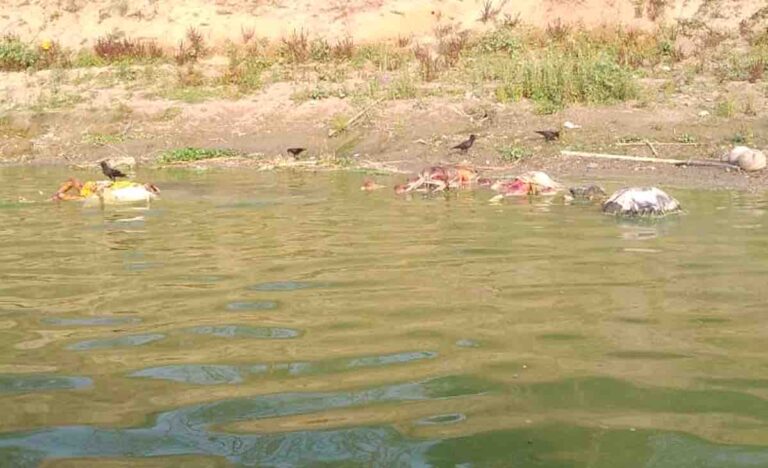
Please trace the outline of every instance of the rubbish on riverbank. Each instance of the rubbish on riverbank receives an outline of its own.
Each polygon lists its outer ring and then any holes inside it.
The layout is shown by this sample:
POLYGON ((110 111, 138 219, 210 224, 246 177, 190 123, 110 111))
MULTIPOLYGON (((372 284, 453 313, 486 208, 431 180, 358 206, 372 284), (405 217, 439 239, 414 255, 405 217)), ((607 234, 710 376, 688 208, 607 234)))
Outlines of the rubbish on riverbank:
POLYGON ((726 162, 702 160, 696 160, 690 159, 686 160, 665 158, 647 157, 586 152, 563 150, 559 153, 563 156, 567 156, 589 158, 615 160, 622 160, 634 162, 648 162, 668 164, 679 166, 702 166, 721 167, 735 169, 741 169, 737 165, 726 162))

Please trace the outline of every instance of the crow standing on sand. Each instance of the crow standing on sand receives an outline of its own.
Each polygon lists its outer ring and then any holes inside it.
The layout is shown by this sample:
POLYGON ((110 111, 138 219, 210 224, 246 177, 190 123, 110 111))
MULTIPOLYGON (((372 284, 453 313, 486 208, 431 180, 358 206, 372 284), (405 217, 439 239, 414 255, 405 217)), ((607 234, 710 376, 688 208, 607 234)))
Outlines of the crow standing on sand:
POLYGON ((293 148, 288 148, 286 151, 291 154, 294 158, 298 158, 298 155, 305 151, 306 149, 307 148, 295 147, 293 148))
POLYGON ((560 131, 550 130, 540 130, 534 132, 543 136, 547 142, 553 141, 559 139, 560 135, 560 131))
POLYGON ((477 137, 474 133, 469 136, 469 139, 451 148, 454 149, 458 149, 462 151, 463 152, 467 152, 469 148, 471 148, 473 144, 477 137))
POLYGON ((103 174, 111 180, 111 181, 115 181, 116 178, 127 177, 124 173, 117 169, 110 167, 106 161, 101 161, 100 164, 103 174))

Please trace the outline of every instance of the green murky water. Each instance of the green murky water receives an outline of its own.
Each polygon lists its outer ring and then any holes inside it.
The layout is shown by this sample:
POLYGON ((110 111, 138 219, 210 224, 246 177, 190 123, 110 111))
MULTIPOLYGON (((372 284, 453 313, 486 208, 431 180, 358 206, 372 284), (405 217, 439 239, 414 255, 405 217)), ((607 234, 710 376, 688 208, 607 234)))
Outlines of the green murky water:
POLYGON ((399 199, 389 191, 362 194, 356 174, 143 173, 163 188, 163 199, 148 210, 86 210, 78 204, 19 204, 16 198, 39 199, 67 175, 59 169, 0 169, 0 440, 0 466, 248 466, 768 467, 768 289, 768 239, 765 235, 766 198, 758 195, 673 190, 688 212, 656 223, 623 223, 585 206, 563 206, 543 200, 521 200, 491 207, 485 191, 425 199, 399 199))

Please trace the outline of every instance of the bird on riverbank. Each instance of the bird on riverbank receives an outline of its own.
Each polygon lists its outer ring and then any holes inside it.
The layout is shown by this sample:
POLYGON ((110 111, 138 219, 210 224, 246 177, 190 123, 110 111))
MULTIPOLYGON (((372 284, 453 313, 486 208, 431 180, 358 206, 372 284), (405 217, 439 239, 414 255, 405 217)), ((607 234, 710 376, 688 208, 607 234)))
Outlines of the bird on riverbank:
POLYGON ((292 148, 288 148, 286 151, 290 154, 295 158, 298 158, 299 154, 300 154, 306 150, 306 148, 298 147, 294 147, 292 148))
POLYGON ((544 137, 547 142, 553 141, 559 139, 560 135, 560 131, 550 130, 538 130, 534 132, 544 137))
POLYGON ((103 174, 107 177, 112 181, 115 181, 116 178, 126 178, 127 175, 117 169, 110 167, 106 161, 101 161, 100 164, 103 174))
POLYGON ((451 148, 453 149, 457 149, 464 153, 466 153, 472 146, 477 138, 476 134, 471 134, 467 140, 451 148))

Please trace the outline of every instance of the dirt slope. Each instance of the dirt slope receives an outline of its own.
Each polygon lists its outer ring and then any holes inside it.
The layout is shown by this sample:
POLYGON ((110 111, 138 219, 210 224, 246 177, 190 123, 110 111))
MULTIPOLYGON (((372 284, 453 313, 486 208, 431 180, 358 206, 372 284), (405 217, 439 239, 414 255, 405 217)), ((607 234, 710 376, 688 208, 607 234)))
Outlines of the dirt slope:
MULTIPOLYGON (((259 37, 275 39, 288 35, 295 29, 303 29, 312 35, 330 38, 349 36, 360 42, 431 33, 437 22, 457 24, 466 29, 481 29, 490 25, 479 20, 485 0, 300 0, 181 0, 169 1, 147 0, 4 0, 0 18, 0 32, 17 34, 26 40, 55 39, 65 46, 76 48, 90 45, 98 37, 111 33, 158 40, 171 47, 182 38, 189 26, 198 27, 210 44, 223 45, 227 40, 239 42, 243 31, 251 30, 259 37)), ((648 28, 658 21, 699 20, 714 28, 735 29, 739 27, 764 28, 768 17, 768 8, 763 0, 520 0, 511 1, 493 0, 494 19, 519 16, 525 23, 544 26, 556 21, 580 22, 588 26, 606 23, 619 23, 648 28)))

